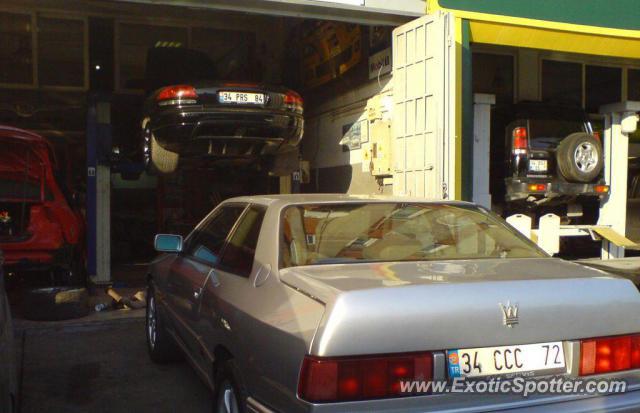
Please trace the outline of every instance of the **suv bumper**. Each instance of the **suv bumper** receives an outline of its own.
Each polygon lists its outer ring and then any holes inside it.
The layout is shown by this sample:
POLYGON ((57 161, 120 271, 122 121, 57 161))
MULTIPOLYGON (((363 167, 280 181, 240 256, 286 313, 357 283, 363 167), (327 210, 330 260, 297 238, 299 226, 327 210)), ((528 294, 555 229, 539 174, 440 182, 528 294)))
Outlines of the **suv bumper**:
POLYGON ((507 191, 506 196, 506 201, 514 201, 525 200, 532 196, 538 199, 547 198, 570 197, 594 197, 602 199, 608 196, 609 192, 609 187, 601 183, 573 183, 532 178, 511 178, 506 180, 506 187, 507 191))

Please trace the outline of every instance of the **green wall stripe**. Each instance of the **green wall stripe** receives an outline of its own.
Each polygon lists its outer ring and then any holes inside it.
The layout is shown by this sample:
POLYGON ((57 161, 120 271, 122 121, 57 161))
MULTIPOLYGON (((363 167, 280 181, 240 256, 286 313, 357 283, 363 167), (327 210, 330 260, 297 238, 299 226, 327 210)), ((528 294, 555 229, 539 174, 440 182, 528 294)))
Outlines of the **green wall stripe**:
POLYGON ((452 0, 438 0, 441 7, 458 10, 550 21, 618 29, 640 30, 640 2, 636 0, 612 0, 608 1, 596 0, 452 0))

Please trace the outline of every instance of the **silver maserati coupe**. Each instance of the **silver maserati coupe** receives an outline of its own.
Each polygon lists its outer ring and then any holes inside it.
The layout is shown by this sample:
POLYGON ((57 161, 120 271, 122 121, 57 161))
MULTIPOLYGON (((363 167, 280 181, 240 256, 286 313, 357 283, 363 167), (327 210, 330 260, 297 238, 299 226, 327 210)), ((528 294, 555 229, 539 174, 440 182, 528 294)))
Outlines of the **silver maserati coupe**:
POLYGON ((160 363, 184 356, 213 391, 215 412, 456 412, 512 411, 541 412, 640 411, 640 294, 631 281, 551 257, 491 212, 470 203, 382 197, 317 194, 253 196, 229 199, 218 206, 187 236, 157 234, 154 245, 162 254, 150 265, 146 329, 150 358, 160 363))

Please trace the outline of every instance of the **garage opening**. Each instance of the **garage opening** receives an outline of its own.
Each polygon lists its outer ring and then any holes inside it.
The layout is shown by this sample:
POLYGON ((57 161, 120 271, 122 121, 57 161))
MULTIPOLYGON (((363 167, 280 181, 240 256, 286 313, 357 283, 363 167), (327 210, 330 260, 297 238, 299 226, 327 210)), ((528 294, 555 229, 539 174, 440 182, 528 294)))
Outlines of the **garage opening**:
MULTIPOLYGON (((529 215, 536 229, 540 218, 550 213, 560 216, 562 225, 594 225, 598 223, 600 203, 607 195, 603 172, 602 138, 604 134, 604 115, 599 113, 600 107, 606 104, 636 99, 640 88, 638 82, 640 62, 632 60, 553 52, 543 50, 501 47, 477 44, 473 48, 473 93, 488 94, 496 98, 490 112, 489 190, 492 208, 505 217, 515 214, 529 215)), ((637 132, 630 137, 627 237, 637 241, 635 198, 633 183, 638 180, 637 167, 640 141, 637 132)), ((571 256, 597 256, 601 244, 586 237, 571 237, 561 243, 561 255, 566 256, 570 246, 571 256)))

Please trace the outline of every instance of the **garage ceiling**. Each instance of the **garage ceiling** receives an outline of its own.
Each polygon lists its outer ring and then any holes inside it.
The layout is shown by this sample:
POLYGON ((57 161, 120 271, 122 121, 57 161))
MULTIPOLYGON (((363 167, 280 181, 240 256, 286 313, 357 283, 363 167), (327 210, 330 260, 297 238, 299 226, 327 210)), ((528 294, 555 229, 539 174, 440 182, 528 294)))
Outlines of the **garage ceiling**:
POLYGON ((325 0, 116 0, 121 2, 185 7, 201 9, 222 10, 290 17, 307 18, 342 21, 360 24, 397 26, 424 14, 426 9, 425 0, 335 0, 331 1, 325 0))

